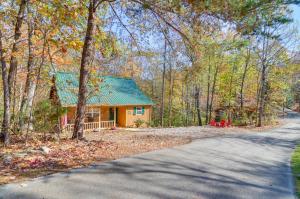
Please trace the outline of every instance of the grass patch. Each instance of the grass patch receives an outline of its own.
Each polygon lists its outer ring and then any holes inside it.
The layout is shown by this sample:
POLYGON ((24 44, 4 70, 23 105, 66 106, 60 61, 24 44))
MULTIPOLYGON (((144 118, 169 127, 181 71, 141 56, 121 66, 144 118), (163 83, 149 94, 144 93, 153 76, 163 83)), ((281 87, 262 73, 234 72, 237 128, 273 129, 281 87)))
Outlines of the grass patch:
POLYGON ((295 150, 292 156, 291 164, 294 177, 295 181, 296 194, 299 199, 300 197, 300 145, 298 145, 295 150))

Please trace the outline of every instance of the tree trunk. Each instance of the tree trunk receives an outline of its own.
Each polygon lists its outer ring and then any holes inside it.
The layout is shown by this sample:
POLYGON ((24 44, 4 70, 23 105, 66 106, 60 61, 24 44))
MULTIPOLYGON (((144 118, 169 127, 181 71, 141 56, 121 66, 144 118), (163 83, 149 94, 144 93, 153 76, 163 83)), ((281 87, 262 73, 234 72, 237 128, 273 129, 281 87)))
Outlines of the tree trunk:
POLYGON ((94 34, 95 24, 95 20, 96 2, 98 2, 94 0, 90 0, 89 7, 88 18, 86 34, 82 53, 80 72, 79 86, 78 99, 77 108, 77 112, 75 122, 74 131, 72 137, 74 139, 82 139, 83 137, 85 108, 86 104, 87 92, 87 85, 89 73, 89 69, 88 68, 92 59, 93 36, 94 34))
POLYGON ((244 86, 245 82, 248 69, 249 62, 250 58, 250 51, 248 48, 247 52, 247 56, 244 69, 242 77, 241 85, 240 90, 240 109, 243 110, 244 104, 244 86))
POLYGON ((10 141, 9 137, 10 119, 10 105, 9 94, 8 75, 8 70, 5 59, 3 50, 4 51, 2 43, 2 33, 0 28, 0 54, 2 73, 3 88, 4 110, 2 126, 1 138, 5 145, 9 145, 10 141))
POLYGON ((169 127, 172 126, 172 111, 173 95, 173 88, 174 90, 173 84, 173 80, 174 82, 173 77, 172 70, 172 66, 170 63, 170 67, 169 69, 170 71, 169 76, 170 80, 169 91, 169 100, 168 105, 169 103, 168 111, 169 111, 168 115, 169 127))
POLYGON ((211 94, 209 106, 209 118, 208 116, 209 121, 211 120, 212 112, 213 103, 214 99, 215 89, 217 78, 218 73, 219 69, 219 63, 216 67, 213 79, 213 82, 211 94))
POLYGON ((182 82, 181 93, 181 120, 183 125, 185 120, 184 114, 185 116, 184 109, 184 105, 185 107, 184 100, 185 102, 184 95, 184 85, 182 82))
POLYGON ((34 128, 31 126, 30 125, 32 124, 31 120, 32 122, 33 108, 34 110, 33 104, 35 100, 36 95, 34 94, 37 92, 35 92, 38 88, 39 83, 41 76, 41 70, 44 64, 45 59, 45 55, 47 40, 47 29, 43 34, 43 45, 42 52, 41 61, 37 70, 35 82, 33 82, 33 85, 30 90, 29 88, 28 101, 28 105, 29 119, 27 123, 27 126, 25 138, 25 144, 27 145, 28 136, 30 128, 34 128))
POLYGON ((210 93, 210 86, 211 88, 210 84, 211 66, 210 59, 210 55, 209 57, 209 66, 208 70, 207 83, 207 93, 206 106, 206 110, 205 123, 208 124, 209 122, 209 109, 210 93))
POLYGON ((20 43, 19 40, 21 36, 21 27, 23 22, 25 9, 27 1, 28 0, 21 0, 19 9, 15 26, 14 38, 14 42, 12 48, 11 54, 10 65, 8 76, 9 92, 9 97, 10 99, 11 91, 11 90, 14 86, 13 87, 14 78, 17 72, 17 55, 20 43))
POLYGON ((200 88, 197 86, 196 85, 195 92, 195 103, 197 111, 198 125, 201 126, 202 126, 201 112, 200 103, 200 88))
POLYGON ((30 121, 28 122, 29 126, 29 129, 32 130, 32 117, 31 119, 30 114, 29 110, 31 110, 32 105, 33 101, 33 97, 35 93, 35 90, 36 86, 34 78, 37 74, 34 74, 34 63, 33 46, 32 37, 34 33, 34 29, 32 21, 28 21, 28 54, 27 69, 27 73, 25 87, 24 91, 19 112, 19 127, 22 132, 24 125, 24 118, 26 118, 30 121))
POLYGON ((267 66, 263 65, 261 75, 261 84, 260 82, 261 87, 259 97, 259 107, 258 122, 257 126, 260 127, 262 126, 264 114, 265 101, 266 87, 266 67, 267 66))
POLYGON ((186 107, 185 112, 186 110, 185 126, 188 126, 189 124, 189 108, 190 110, 189 106, 190 108, 189 100, 190 102, 189 95, 189 86, 187 80, 186 81, 186 94, 185 98, 186 96, 185 102, 186 100, 186 107))
POLYGON ((0 36, 1 42, 1 57, 2 73, 4 96, 4 113, 2 125, 2 135, 5 145, 8 145, 10 141, 9 138, 9 131, 11 119, 10 108, 11 93, 11 89, 14 87, 13 84, 14 78, 16 74, 17 70, 17 60, 16 55, 18 51, 19 44, 19 40, 21 36, 21 28, 23 21, 25 8, 27 1, 25 0, 21 0, 19 9, 16 21, 14 35, 14 40, 11 52, 10 67, 8 70, 4 56, 2 41, 2 32, 0 36))
POLYGON ((164 125, 164 100, 165 94, 164 96, 165 90, 165 80, 166 64, 166 58, 167 42, 165 38, 164 49, 164 61, 163 65, 162 82, 161 98, 161 102, 160 119, 160 124, 162 128, 164 125))

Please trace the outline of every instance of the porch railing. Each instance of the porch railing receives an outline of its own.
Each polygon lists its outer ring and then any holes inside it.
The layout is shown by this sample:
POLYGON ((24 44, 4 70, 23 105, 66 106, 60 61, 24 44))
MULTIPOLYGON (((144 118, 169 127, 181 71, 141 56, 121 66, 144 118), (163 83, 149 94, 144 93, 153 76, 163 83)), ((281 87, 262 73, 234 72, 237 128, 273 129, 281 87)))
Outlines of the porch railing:
POLYGON ((100 128, 110 128, 114 127, 114 121, 112 120, 110 121, 101 121, 100 124, 100 128))
POLYGON ((99 122, 90 122, 88 123, 84 123, 84 131, 87 131, 97 129, 99 128, 99 122))
MULTIPOLYGON (((98 122, 94 122, 84 123, 84 131, 89 131, 97 129, 108 129, 114 127, 115 123, 114 125, 114 120, 109 120, 111 121, 101 121, 100 123, 98 122)), ((74 124, 67 124, 64 129, 67 132, 72 132, 74 129, 74 124)))

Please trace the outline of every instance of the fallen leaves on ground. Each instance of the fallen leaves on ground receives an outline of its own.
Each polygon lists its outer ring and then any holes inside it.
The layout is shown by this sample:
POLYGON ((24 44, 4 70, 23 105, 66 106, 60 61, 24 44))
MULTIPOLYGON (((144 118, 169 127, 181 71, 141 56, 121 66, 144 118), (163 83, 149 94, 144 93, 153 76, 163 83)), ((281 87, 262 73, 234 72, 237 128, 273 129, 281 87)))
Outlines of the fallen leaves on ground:
POLYGON ((110 131, 104 131, 102 132, 94 132, 87 135, 88 140, 82 141, 71 140, 66 138, 62 139, 58 142, 53 140, 41 141, 43 139, 31 139, 26 147, 23 141, 25 139, 12 139, 17 141, 8 147, 1 150, 0 155, 0 184, 3 184, 49 174, 60 171, 64 171, 71 168, 77 168, 86 166, 96 162, 116 159, 130 155, 168 147, 170 147, 189 142, 190 140, 186 138, 167 136, 141 135, 136 134, 110 131), (9 154, 12 158, 10 164, 5 164, 4 157, 9 154), (41 149, 44 145, 50 149, 50 151, 47 155, 41 149))

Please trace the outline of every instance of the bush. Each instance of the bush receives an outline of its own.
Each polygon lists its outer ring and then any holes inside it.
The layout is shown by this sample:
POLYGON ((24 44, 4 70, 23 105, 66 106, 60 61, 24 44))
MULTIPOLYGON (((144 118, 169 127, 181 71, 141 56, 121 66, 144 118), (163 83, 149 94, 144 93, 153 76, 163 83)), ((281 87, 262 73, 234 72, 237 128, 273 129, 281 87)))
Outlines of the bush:
POLYGON ((140 119, 138 119, 134 121, 135 126, 138 128, 140 127, 145 123, 144 120, 140 119))
POLYGON ((57 126, 59 123, 59 117, 66 113, 66 108, 64 108, 54 104, 49 100, 42 100, 44 101, 40 101, 36 106, 34 113, 34 127, 36 131, 42 132, 46 133, 47 132, 53 131, 56 125, 57 126))
POLYGON ((236 126, 247 126, 248 122, 248 118, 246 114, 244 113, 240 113, 242 114, 233 120, 233 125, 236 126))

